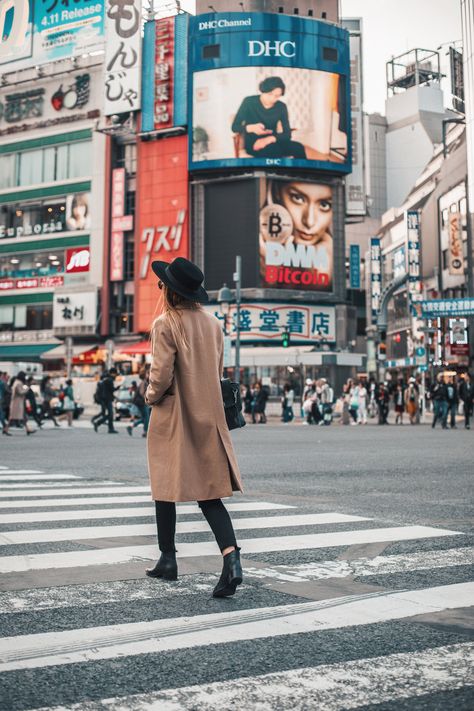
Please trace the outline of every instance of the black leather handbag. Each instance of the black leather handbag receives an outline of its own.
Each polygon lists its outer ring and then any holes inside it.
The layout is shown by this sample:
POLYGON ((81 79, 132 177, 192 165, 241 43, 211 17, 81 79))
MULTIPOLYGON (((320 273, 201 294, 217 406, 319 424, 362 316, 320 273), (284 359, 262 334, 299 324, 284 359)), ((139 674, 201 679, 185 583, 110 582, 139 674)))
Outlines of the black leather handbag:
POLYGON ((245 427, 246 422, 242 412, 242 405, 240 393, 240 388, 239 384, 232 381, 228 378, 221 378, 221 388, 226 420, 229 430, 245 427))

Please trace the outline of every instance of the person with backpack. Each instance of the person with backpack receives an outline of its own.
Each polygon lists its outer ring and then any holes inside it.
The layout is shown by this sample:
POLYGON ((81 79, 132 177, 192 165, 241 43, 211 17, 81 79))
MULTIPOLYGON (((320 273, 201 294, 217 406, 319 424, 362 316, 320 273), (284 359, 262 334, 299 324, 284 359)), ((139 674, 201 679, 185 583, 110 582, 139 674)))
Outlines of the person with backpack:
POLYGON ((96 433, 101 425, 106 423, 108 426, 108 434, 115 434, 119 432, 114 427, 114 413, 113 404, 115 397, 115 390, 119 388, 114 387, 114 381, 118 374, 117 369, 113 366, 108 372, 104 373, 101 383, 99 396, 101 401, 101 412, 99 416, 93 420, 93 426, 96 433))

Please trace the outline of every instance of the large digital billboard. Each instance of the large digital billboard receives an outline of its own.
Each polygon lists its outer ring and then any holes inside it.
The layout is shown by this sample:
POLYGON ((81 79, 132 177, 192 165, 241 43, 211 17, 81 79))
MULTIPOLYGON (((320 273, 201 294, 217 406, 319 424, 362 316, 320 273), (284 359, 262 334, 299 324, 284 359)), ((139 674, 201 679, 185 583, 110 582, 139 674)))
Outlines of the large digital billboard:
POLYGON ((333 189, 331 185, 297 180, 286 180, 261 178, 260 187, 261 206, 259 217, 260 282, 262 287, 285 289, 317 291, 332 291, 333 273, 333 189))
POLYGON ((103 49, 104 41, 104 0, 11 0, 1 0, 0 5, 0 65, 3 72, 8 72, 27 67, 39 65, 52 61, 103 49))
POLYGON ((347 174, 351 169, 350 102, 349 73, 349 37, 347 31, 330 24, 310 19, 277 14, 217 13, 190 18, 190 73, 192 77, 190 89, 190 166, 193 171, 226 167, 275 166, 328 170, 347 174))

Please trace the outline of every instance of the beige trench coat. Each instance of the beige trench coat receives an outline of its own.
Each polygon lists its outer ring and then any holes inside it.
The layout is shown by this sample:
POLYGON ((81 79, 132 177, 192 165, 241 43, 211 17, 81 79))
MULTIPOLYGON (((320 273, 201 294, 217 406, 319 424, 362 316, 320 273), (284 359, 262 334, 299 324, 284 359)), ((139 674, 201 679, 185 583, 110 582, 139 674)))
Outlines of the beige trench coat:
POLYGON ((19 421, 23 421, 25 416, 25 395, 29 388, 18 379, 14 381, 12 388, 12 393, 9 416, 11 420, 19 421))
POLYGON ((155 321, 152 331, 152 362, 146 400, 152 407, 147 439, 148 465, 153 500, 177 502, 207 500, 231 496, 233 491, 242 491, 240 474, 224 412, 220 384, 223 367, 223 336, 218 319, 201 309, 196 310, 182 309, 182 319, 190 349, 177 348, 166 316, 162 315, 155 321))

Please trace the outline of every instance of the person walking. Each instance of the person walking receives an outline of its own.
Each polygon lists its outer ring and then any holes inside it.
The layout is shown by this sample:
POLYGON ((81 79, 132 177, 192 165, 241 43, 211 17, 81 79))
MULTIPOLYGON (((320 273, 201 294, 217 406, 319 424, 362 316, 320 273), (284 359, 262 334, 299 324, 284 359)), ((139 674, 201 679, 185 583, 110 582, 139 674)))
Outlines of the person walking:
POLYGON ((357 411, 357 420, 358 424, 367 425, 367 405, 368 393, 364 381, 360 380, 358 384, 357 391, 358 410, 357 411))
POLYGON ((415 378, 411 377, 409 381, 408 385, 405 391, 404 398, 405 408, 410 420, 410 425, 419 424, 419 419, 418 415, 419 409, 419 390, 415 378))
POLYGON ((73 419, 75 407, 75 400, 74 396, 73 383, 72 379, 67 379, 65 385, 63 389, 63 412, 68 424, 68 428, 73 426, 73 419))
POLYGON ((53 421, 55 428, 60 426, 53 412, 51 404, 52 399, 58 395, 51 384, 51 378, 49 375, 45 375, 42 380, 40 386, 40 392, 42 399, 41 407, 43 420, 49 419, 53 421))
POLYGON ((350 387, 350 401, 349 412, 352 418, 351 425, 358 425, 359 394, 359 389, 358 385, 354 385, 351 380, 350 387))
POLYGON ((378 425, 388 425, 389 403, 390 398, 388 390, 385 383, 380 383, 377 392, 376 396, 379 414, 379 418, 378 425))
POLYGON ((24 411, 27 418, 29 413, 35 421, 38 427, 41 428, 42 426, 42 422, 40 417, 38 414, 38 407, 36 399, 36 395, 32 387, 35 379, 31 376, 27 378, 26 383, 28 389, 25 396, 25 411, 27 402, 29 406, 30 413, 24 411))
POLYGON ((266 388, 262 385, 261 381, 256 382, 255 406, 254 410, 255 414, 259 416, 258 423, 262 424, 266 424, 267 420, 265 412, 266 408, 266 404, 268 399, 268 392, 266 388))
POLYGON ((8 384, 7 383, 7 373, 0 373, 0 423, 2 427, 2 433, 7 436, 12 436, 8 431, 8 424, 6 412, 6 400, 8 384))
POLYGON ((328 426, 332 423, 333 409, 334 396, 334 392, 332 388, 328 382, 326 378, 321 378, 321 392, 320 397, 322 412, 322 419, 320 423, 321 424, 328 426))
POLYGON ((98 417, 93 419, 93 426, 96 433, 98 432, 98 429, 102 424, 107 423, 108 427, 108 433, 114 434, 119 432, 114 427, 114 413, 113 404, 115 396, 115 389, 114 381, 118 374, 116 367, 112 367, 104 375, 101 387, 101 397, 102 395, 103 409, 101 406, 101 413, 98 417))
POLYGON ((403 384, 399 381, 396 386, 393 397, 396 416, 395 419, 395 424, 399 424, 403 425, 403 416, 405 409, 405 402, 403 384))
POLYGON ((470 429, 470 419, 472 415, 474 404, 474 388, 471 379, 470 374, 467 372, 462 375, 462 380, 459 387, 459 398, 463 403, 465 427, 466 429, 470 429))
POLYGON ((200 304, 208 302, 208 296, 202 285, 204 276, 199 268, 187 259, 178 256, 173 262, 153 261, 152 268, 159 280, 158 287, 162 292, 164 313, 154 321, 151 332, 152 348, 152 362, 146 400, 151 409, 149 432, 147 439, 148 463, 152 496, 155 501, 158 541, 161 556, 155 566, 145 571, 149 577, 175 580, 178 573, 175 544, 176 502, 196 501, 208 522, 223 556, 222 574, 213 591, 213 597, 231 597, 242 580, 240 553, 230 516, 221 499, 242 490, 240 473, 225 417, 220 382, 223 372, 223 334, 218 320, 202 308, 200 304))
POLYGON ((456 429, 456 418, 458 407, 459 400, 457 387, 456 382, 454 376, 451 376, 448 381, 446 388, 447 392, 447 417, 449 414, 450 421, 450 425, 451 429, 456 429))
POLYGON ((285 424, 291 422, 294 418, 294 413, 293 409, 295 396, 294 391, 288 383, 284 387, 284 391, 282 399, 282 420, 285 424))
POLYGON ((443 374, 439 373, 435 382, 431 389, 431 399, 433 403, 433 415, 432 428, 435 428, 438 421, 440 421, 443 429, 447 429, 448 399, 448 394, 446 384, 445 385, 443 374))
POLYGON ((146 438, 148 426, 148 408, 145 401, 145 396, 147 384, 145 378, 145 370, 143 369, 139 375, 140 381, 138 384, 134 381, 130 390, 132 398, 132 406, 136 409, 136 414, 132 425, 127 426, 127 432, 131 437, 133 434, 133 430, 141 424, 143 425, 143 432, 142 436, 146 438))
POLYGON ((19 371, 12 385, 12 394, 9 418, 6 430, 8 435, 11 422, 20 422, 24 424, 26 433, 28 435, 33 434, 36 430, 30 430, 27 423, 25 404, 25 399, 28 388, 26 384, 26 375, 23 371, 19 371))

